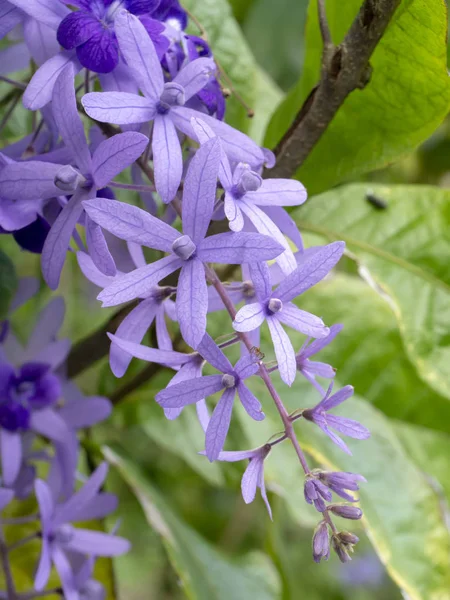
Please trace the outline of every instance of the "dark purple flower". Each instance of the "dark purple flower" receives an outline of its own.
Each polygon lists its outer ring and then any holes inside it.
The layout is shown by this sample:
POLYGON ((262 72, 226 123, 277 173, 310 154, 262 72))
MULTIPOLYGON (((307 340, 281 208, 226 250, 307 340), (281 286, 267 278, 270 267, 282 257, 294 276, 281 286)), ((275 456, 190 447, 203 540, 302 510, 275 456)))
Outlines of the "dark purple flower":
POLYGON ((332 547, 338 556, 340 561, 344 563, 351 561, 350 553, 353 553, 353 548, 355 544, 359 542, 359 538, 355 535, 349 532, 344 531, 337 533, 333 533, 331 540, 332 547))
POLYGON ((331 396, 333 381, 329 387, 327 393, 320 403, 313 408, 309 409, 303 411, 303 417, 319 426, 322 431, 328 435, 332 441, 348 454, 352 454, 350 450, 343 440, 330 429, 331 428, 344 435, 360 440, 369 438, 370 434, 369 430, 355 420, 328 414, 328 411, 342 403, 353 395, 354 389, 352 386, 346 386, 331 396))
POLYGON ((328 525, 325 521, 321 521, 316 528, 314 532, 312 544, 313 546, 313 558, 316 563, 320 563, 322 559, 328 560, 330 553, 330 542, 328 529, 328 525))
POLYGON ((58 27, 57 36, 58 41, 64 49, 69 50, 76 49, 77 57, 83 67, 98 73, 109 73, 115 69, 119 62, 119 47, 114 28, 115 19, 118 11, 124 9, 142 18, 142 22, 156 46, 160 59, 169 46, 168 40, 163 36, 164 26, 148 16, 158 7, 159 0, 80 0, 76 4, 80 10, 71 13, 64 18, 58 27))
POLYGON ((358 507, 353 506, 344 504, 332 504, 328 506, 328 510, 334 514, 343 518, 353 520, 357 520, 361 519, 363 515, 363 511, 358 507))
MULTIPOLYGON (((344 499, 350 502, 356 502, 357 498, 348 493, 348 490, 353 491, 359 491, 359 482, 366 482, 366 479, 361 475, 355 473, 345 472, 334 472, 324 471, 320 469, 314 469, 310 474, 310 476, 314 481, 322 483, 328 488, 344 499)), ((324 498, 331 502, 331 498, 324 498)))
POLYGON ((223 393, 213 412, 206 431, 206 454, 210 461, 216 460, 221 452, 228 432, 235 395, 237 393, 246 412, 255 420, 262 420, 265 416, 258 400, 243 382, 247 378, 255 374, 259 368, 253 357, 249 355, 239 360, 234 367, 207 333, 198 347, 199 354, 224 375, 196 377, 167 387, 156 395, 155 399, 163 408, 178 408, 195 403, 206 397, 223 390, 223 393))
POLYGON ((307 476, 304 486, 304 492, 305 500, 310 504, 314 504, 315 508, 320 512, 324 512, 326 508, 325 501, 330 502, 332 499, 332 494, 330 490, 319 480, 309 476, 307 476))

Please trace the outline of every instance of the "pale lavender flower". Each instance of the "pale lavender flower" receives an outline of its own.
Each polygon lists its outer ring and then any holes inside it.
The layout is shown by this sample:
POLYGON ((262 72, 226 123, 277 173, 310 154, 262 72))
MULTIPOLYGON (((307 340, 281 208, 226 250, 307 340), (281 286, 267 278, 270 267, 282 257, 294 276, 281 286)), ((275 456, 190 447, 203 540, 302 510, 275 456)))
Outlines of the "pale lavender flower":
POLYGON ((325 363, 316 361, 311 361, 310 357, 314 355, 330 344, 342 329, 344 325, 336 324, 329 328, 329 333, 326 337, 315 340, 311 342, 311 338, 307 339, 296 356, 297 370, 323 395, 325 391, 316 380, 316 377, 322 377, 326 379, 333 379, 337 370, 325 363))
POLYGON ((322 559, 328 560, 330 553, 330 538, 328 530, 328 526, 325 521, 321 521, 316 528, 314 532, 312 546, 313 544, 313 558, 316 563, 320 563, 322 559))
POLYGON ((283 328, 282 323, 306 335, 317 338, 325 337, 329 334, 329 330, 320 318, 296 307, 291 301, 324 278, 336 264, 342 255, 345 246, 344 242, 335 242, 324 247, 304 262, 300 266, 284 279, 276 289, 272 291, 268 266, 262 262, 250 265, 250 272, 258 300, 241 308, 236 315, 233 326, 236 331, 243 332, 251 331, 260 327, 263 322, 267 321, 274 346, 276 356, 281 377, 286 384, 291 385, 295 379, 297 366, 294 349, 290 340, 283 328))
POLYGON ((353 395, 354 389, 352 386, 346 386, 331 396, 333 381, 330 385, 326 394, 322 401, 313 408, 309 409, 303 411, 303 417, 319 426, 321 430, 329 436, 332 441, 348 454, 352 454, 350 450, 343 440, 330 429, 333 429, 352 438, 361 440, 370 438, 370 431, 358 422, 354 420, 334 415, 328 414, 328 411, 342 403, 353 395))
POLYGON ((223 447, 228 432, 235 395, 237 393, 246 412, 255 420, 262 420, 265 416, 262 411, 260 403, 243 381, 257 372, 259 368, 253 357, 249 355, 239 360, 234 367, 207 333, 204 337, 197 350, 202 357, 224 375, 199 376, 170 386, 156 394, 155 400, 164 408, 178 408, 195 403, 204 398, 220 391, 225 390, 213 412, 206 431, 206 454, 210 461, 217 459, 223 447))
MULTIPOLYGON (((72 66, 67 66, 56 81, 53 92, 52 110, 61 136, 65 144, 72 152, 77 169, 67 165, 30 161, 7 165, 0 172, 0 194, 10 198, 48 198, 65 193, 73 194, 55 221, 46 239, 42 254, 42 271, 47 284, 53 289, 57 288, 72 234, 77 223, 83 212, 82 201, 96 196, 97 190, 104 188, 109 182, 142 154, 148 142, 148 137, 136 132, 128 132, 120 134, 102 142, 91 155, 85 136, 83 125, 77 111, 72 66)), ((107 275, 114 275, 116 268, 100 227, 87 218, 86 223, 86 234, 88 247, 92 258, 97 267, 107 275)))
POLYGON ((66 600, 79 600, 75 578, 67 553, 76 553, 93 556, 116 556, 127 552, 130 546, 129 542, 122 538, 101 532, 73 527, 71 523, 79 521, 87 521, 105 517, 116 508, 117 501, 113 495, 101 493, 100 490, 106 477, 108 468, 106 463, 102 463, 78 491, 62 504, 56 504, 51 488, 43 481, 38 479, 35 485, 35 491, 38 502, 42 528, 42 547, 40 559, 35 578, 35 590, 42 591, 49 580, 52 562, 60 577, 66 600))
POLYGON ((216 184, 220 151, 217 140, 212 140, 200 148, 191 162, 184 183, 182 211, 183 234, 139 208, 115 201, 98 198, 84 203, 85 210, 93 221, 119 238, 169 253, 166 257, 118 278, 98 296, 105 306, 113 306, 140 297, 146 297, 161 280, 176 270, 181 269, 177 289, 176 308, 181 332, 186 342, 194 348, 199 344, 206 330, 206 318, 208 306, 208 295, 204 263, 214 262, 232 264, 272 259, 282 251, 280 244, 266 236, 255 233, 223 233, 205 238, 214 207, 216 184))
POLYGON ((264 475, 264 462, 268 455, 271 449, 271 445, 267 444, 259 448, 245 451, 223 451, 219 453, 217 460, 225 462, 235 462, 248 459, 249 461, 242 478, 241 485, 242 496, 246 504, 252 503, 259 487, 263 499, 270 517, 273 521, 272 511, 269 503, 265 486, 264 475))
MULTIPOLYGON (((285 251, 277 257, 276 261, 285 274, 292 272, 297 266, 294 255, 285 237, 278 227, 260 207, 298 206, 306 201, 307 195, 305 188, 300 182, 292 179, 262 179, 259 173, 253 170, 247 162, 239 162, 233 172, 226 153, 222 150, 221 157, 221 166, 219 170, 219 178, 225 192, 224 201, 224 210, 231 231, 241 231, 244 227, 245 217, 249 220, 256 230, 277 240, 284 246, 285 251)), ((212 129, 200 118, 192 120, 192 126, 201 144, 205 143, 216 136, 212 129)))
POLYGON ((235 160, 247 160, 259 168, 266 160, 260 148, 245 135, 222 122, 184 106, 186 102, 207 84, 215 70, 214 60, 206 57, 197 59, 187 64, 172 81, 164 83, 164 74, 153 44, 139 20, 125 11, 120 11, 115 20, 115 30, 123 54, 144 96, 122 92, 88 93, 82 99, 82 103, 88 115, 99 121, 120 124, 133 124, 154 121, 152 143, 156 189, 165 203, 170 202, 174 197, 181 181, 183 165, 181 147, 177 133, 177 129, 189 136, 194 136, 190 118, 200 115, 222 140, 225 149, 235 160))

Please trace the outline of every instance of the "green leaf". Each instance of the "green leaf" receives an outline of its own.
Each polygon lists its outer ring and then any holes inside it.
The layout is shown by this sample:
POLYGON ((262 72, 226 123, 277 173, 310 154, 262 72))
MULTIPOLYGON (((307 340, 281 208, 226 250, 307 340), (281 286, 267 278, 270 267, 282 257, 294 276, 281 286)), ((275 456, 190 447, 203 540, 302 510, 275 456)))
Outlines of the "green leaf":
POLYGON ((249 568, 234 563, 226 558, 186 524, 181 521, 169 507, 167 502, 152 486, 145 474, 125 452, 116 448, 104 448, 104 455, 118 470, 122 477, 133 490, 143 509, 149 523, 160 535, 173 566, 178 574, 187 597, 196 600, 247 600, 252 597, 261 600, 272 600, 278 597, 278 582, 273 579, 273 566, 268 580, 263 579, 260 563, 249 568))
MULTIPOLYGON (((262 140, 268 121, 275 107, 281 99, 282 94, 278 87, 258 65, 244 37, 227 0, 184 0, 183 4, 196 18, 205 30, 215 57, 232 82, 233 86, 255 112, 255 116, 251 120, 247 116, 245 110, 234 96, 227 100, 226 120, 234 127, 252 136, 259 144, 262 140)), ((198 35, 198 31, 193 24, 190 29, 198 35)), ((225 87, 229 87, 227 81, 223 80, 225 87)))
MULTIPOLYGON (((347 456, 322 433, 320 429, 311 423, 299 421, 295 426, 301 445, 316 462, 328 469, 349 471, 363 474, 369 480, 362 485, 360 496, 364 515, 364 526, 371 542, 392 578, 411 600, 441 600, 447 597, 450 581, 450 566, 448 560, 450 549, 450 535, 444 522, 440 503, 433 489, 427 482, 409 454, 403 447, 388 419, 368 403, 356 398, 348 401, 332 413, 348 416, 364 424, 371 432, 371 438, 364 441, 349 440, 349 446, 353 452, 353 457, 347 456)), ((262 444, 280 427, 280 419, 267 392, 258 379, 252 386, 263 405, 267 418, 256 426, 243 412, 241 421, 253 447, 262 444)), ((290 411, 312 406, 318 402, 317 392, 307 383, 299 379, 290 389, 283 388, 283 401, 290 411)), ((276 483, 285 487, 290 480, 290 487, 303 488, 303 474, 297 460, 297 467, 288 473, 284 469, 273 473, 276 483)), ((296 452, 286 441, 274 448, 267 460, 267 468, 274 458, 280 463, 296 452)), ((348 528, 349 524, 336 518, 337 527, 348 528)), ((320 519, 315 512, 316 523, 320 519)))
POLYGON ((17 286, 17 278, 13 263, 10 259, 4 252, 0 251, 0 318, 3 318, 7 314, 10 302, 17 286))
MULTIPOLYGON (((446 398, 438 394, 420 379, 415 368, 406 355, 395 315, 386 300, 359 278, 338 272, 334 277, 324 281, 299 299, 300 308, 321 316, 327 324, 342 323, 344 328, 331 344, 318 354, 316 359, 330 364, 337 369, 340 381, 352 384, 358 393, 390 417, 444 431, 450 432, 450 404, 446 398)), ((289 334, 295 348, 300 348, 304 337, 290 329, 289 334)), ((263 331, 263 340, 267 339, 263 331)))
POLYGON ((340 239, 347 243, 347 248, 370 273, 375 281, 389 297, 391 306, 397 318, 407 354, 423 380, 439 393, 450 399, 450 272, 448 268, 448 257, 450 253, 450 192, 441 189, 423 186, 393 186, 373 185, 370 190, 389 204, 387 210, 378 210, 366 201, 367 185, 355 184, 332 191, 312 199, 293 214, 300 230, 315 233, 328 240, 340 239))
MULTIPOLYGON (((373 70, 371 81, 364 90, 355 90, 345 102, 315 148, 297 174, 312 194, 328 189, 338 182, 384 166, 411 150, 427 138, 443 120, 448 111, 450 102, 450 85, 447 70, 447 53, 446 49, 447 15, 445 3, 441 0, 404 0, 371 59, 373 70)), ((306 36, 306 56, 303 77, 276 111, 269 126, 265 140, 266 146, 273 147, 287 130, 312 89, 319 81, 322 46, 317 15, 317 0, 312 0, 309 9, 306 36)), ((327 12, 334 43, 340 43, 361 6, 361 0, 327 0, 327 12)))

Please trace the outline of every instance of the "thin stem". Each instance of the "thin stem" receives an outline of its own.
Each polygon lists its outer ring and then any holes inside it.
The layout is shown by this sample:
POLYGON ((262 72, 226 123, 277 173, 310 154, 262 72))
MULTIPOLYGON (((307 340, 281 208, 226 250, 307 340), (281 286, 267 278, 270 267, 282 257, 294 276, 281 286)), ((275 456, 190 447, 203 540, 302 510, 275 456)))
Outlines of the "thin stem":
POLYGON ((85 74, 84 86, 86 95, 88 92, 89 94, 90 88, 90 73, 89 69, 86 69, 85 74))
POLYGON ((39 514, 34 514, 21 517, 9 518, 0 518, 0 525, 20 525, 35 522, 39 520, 39 514))
POLYGON ((318 0, 318 7, 319 25, 323 42, 325 48, 333 46, 333 43, 331 33, 328 22, 326 12, 325 4, 325 0, 318 0))
POLYGON ((113 181, 108 184, 109 188, 110 187, 121 189, 125 189, 127 190, 147 193, 150 192, 155 192, 155 188, 152 186, 132 184, 126 184, 118 182, 113 181))
POLYGON ((8 551, 2 527, 0 525, 0 558, 5 579, 7 595, 8 600, 14 600, 17 598, 15 586, 13 578, 11 567, 9 560, 8 551))
POLYGON ((42 591, 33 591, 26 593, 18 595, 18 600, 32 600, 36 598, 41 598, 54 595, 62 596, 62 591, 59 587, 46 590, 42 591))
POLYGON ((19 540, 13 544, 7 547, 8 554, 9 553, 10 553, 17 549, 38 538, 40 534, 38 533, 40 532, 34 532, 34 533, 27 536, 19 540))
POLYGON ((2 81, 8 83, 13 86, 19 89, 24 90, 27 88, 26 84, 19 82, 8 77, 3 75, 0 75, 0 81, 2 81))
POLYGON ((0 133, 1 133, 14 111, 18 104, 20 100, 20 95, 17 95, 14 99, 6 113, 0 123, 0 133))

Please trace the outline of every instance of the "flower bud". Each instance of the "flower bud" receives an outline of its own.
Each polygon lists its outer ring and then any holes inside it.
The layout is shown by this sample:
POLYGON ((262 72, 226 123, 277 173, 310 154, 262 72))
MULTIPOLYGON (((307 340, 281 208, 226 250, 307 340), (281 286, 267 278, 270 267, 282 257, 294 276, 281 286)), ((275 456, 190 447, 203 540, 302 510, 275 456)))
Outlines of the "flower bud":
POLYGON ((354 520, 357 520, 361 518, 363 514, 362 510, 358 507, 344 504, 333 504, 328 506, 328 509, 334 514, 343 518, 354 520))
POLYGON ((274 314, 279 312, 283 309, 283 304, 281 300, 276 298, 272 298, 269 300, 268 307, 269 311, 274 314))
POLYGON ((235 387, 236 383, 236 379, 233 375, 229 374, 224 374, 222 378, 222 384, 225 388, 229 389, 235 387))
POLYGON ((86 181, 84 177, 75 169, 70 165, 66 165, 60 168, 55 176, 54 181, 55 186, 65 192, 73 193, 76 189, 86 181))
POLYGON ((242 175, 240 182, 240 185, 245 192, 249 192, 256 191, 260 188, 262 184, 262 180, 261 176, 257 173, 250 170, 246 170, 242 175))
POLYGON ((164 85, 164 89, 160 97, 160 102, 161 106, 168 109, 173 106, 181 106, 185 104, 185 93, 184 88, 180 85, 174 82, 169 82, 164 85))
POLYGON ((194 254, 196 250, 196 246, 189 236, 185 235, 182 235, 173 242, 172 246, 172 250, 177 256, 183 260, 187 260, 194 254))
POLYGON ((325 521, 321 521, 316 528, 314 532, 312 543, 313 549, 313 558, 316 563, 320 563, 322 558, 328 560, 330 552, 330 544, 329 539, 328 526, 325 521))
POLYGON ((338 535, 341 541, 346 544, 350 545, 354 545, 358 543, 359 542, 359 538, 354 534, 350 532, 346 531, 341 531, 338 535))

